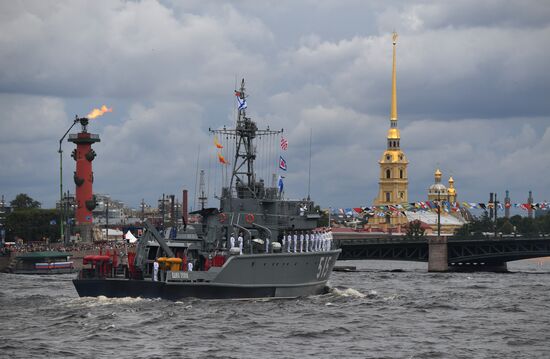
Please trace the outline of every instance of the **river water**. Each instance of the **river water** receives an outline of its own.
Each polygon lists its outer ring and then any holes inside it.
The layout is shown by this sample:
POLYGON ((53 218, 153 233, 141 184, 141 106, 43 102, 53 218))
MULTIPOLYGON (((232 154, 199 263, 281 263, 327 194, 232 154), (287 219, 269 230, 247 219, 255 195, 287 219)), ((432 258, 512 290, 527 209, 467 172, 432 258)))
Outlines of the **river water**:
POLYGON ((219 358, 482 358, 550 358, 550 261, 531 260, 509 263, 510 273, 451 273, 439 274, 427 273, 426 263, 367 261, 343 262, 338 265, 355 265, 360 271, 351 273, 333 272, 330 280, 331 292, 325 295, 289 300, 208 301, 192 299, 176 302, 140 299, 79 298, 70 282, 74 275, 36 276, 0 274, 0 357, 5 358, 219 358))

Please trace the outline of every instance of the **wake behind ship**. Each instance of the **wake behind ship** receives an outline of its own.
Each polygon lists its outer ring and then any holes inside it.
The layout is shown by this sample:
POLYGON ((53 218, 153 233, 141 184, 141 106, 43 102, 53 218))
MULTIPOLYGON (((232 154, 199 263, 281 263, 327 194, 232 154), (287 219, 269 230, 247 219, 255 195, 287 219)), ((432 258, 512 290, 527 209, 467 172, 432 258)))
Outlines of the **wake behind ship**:
POLYGON ((174 300, 189 297, 216 299, 224 298, 297 297, 324 293, 328 279, 340 252, 331 248, 331 233, 317 230, 320 215, 311 200, 285 200, 280 186, 267 187, 262 179, 257 180, 254 165, 256 158, 255 141, 265 138, 270 144, 282 131, 259 130, 255 122, 246 116, 246 101, 245 84, 243 79, 240 89, 235 92, 239 105, 235 129, 210 130, 215 135, 231 139, 234 151, 231 176, 228 185, 222 188, 219 208, 203 208, 195 213, 202 217, 201 223, 191 224, 184 223, 178 228, 167 230, 163 236, 148 222, 144 223, 145 233, 139 240, 135 253, 129 253, 127 269, 122 272, 118 270, 117 256, 109 253, 85 258, 90 267, 82 269, 73 283, 80 296, 130 297, 159 298, 174 300), (192 271, 189 262, 195 265, 192 271))

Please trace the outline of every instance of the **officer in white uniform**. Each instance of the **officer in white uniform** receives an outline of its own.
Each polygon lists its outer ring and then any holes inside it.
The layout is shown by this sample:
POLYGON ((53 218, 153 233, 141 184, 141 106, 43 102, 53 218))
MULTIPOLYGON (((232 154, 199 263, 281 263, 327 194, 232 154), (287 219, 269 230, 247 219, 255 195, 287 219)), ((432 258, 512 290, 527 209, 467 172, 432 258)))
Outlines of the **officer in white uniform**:
POLYGON ((309 252, 309 239, 310 237, 309 232, 306 232, 305 237, 305 251, 306 253, 309 252))
POLYGON ((328 237, 328 245, 327 250, 329 250, 330 251, 333 247, 333 235, 332 230, 333 229, 329 228, 328 237))
POLYGON ((304 252, 303 251, 304 239, 304 232, 302 231, 300 235, 300 253, 304 252))
POLYGON ((267 237, 265 240, 265 253, 269 253, 269 247, 270 241, 267 237))
POLYGON ((294 248, 293 252, 295 253, 297 252, 297 248, 298 236, 297 231, 295 231, 293 237, 293 242, 294 248))
POLYGON ((239 247, 240 251, 240 255, 244 254, 243 253, 243 240, 242 233, 240 233, 238 239, 239 247))
POLYGON ((282 243, 282 251, 284 251, 286 242, 286 232, 284 232, 282 238, 281 245, 282 243))

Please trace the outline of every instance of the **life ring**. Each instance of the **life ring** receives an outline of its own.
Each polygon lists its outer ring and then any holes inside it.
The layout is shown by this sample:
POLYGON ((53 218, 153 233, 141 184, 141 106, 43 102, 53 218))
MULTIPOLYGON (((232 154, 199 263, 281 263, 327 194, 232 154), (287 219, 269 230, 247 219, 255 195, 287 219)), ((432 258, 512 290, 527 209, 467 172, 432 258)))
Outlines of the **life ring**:
POLYGON ((249 223, 249 224, 254 222, 254 215, 250 213, 248 214, 246 214, 245 219, 246 222, 249 223))
POLYGON ((219 216, 219 221, 220 223, 224 223, 226 221, 227 217, 228 216, 224 213, 220 213, 219 216))

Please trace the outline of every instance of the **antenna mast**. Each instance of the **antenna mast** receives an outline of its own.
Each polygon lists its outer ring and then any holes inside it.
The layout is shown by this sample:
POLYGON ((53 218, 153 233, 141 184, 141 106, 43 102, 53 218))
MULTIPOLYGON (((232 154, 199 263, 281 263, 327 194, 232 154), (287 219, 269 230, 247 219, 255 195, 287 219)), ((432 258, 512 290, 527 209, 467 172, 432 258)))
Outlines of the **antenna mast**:
POLYGON ((200 177, 199 192, 199 196, 198 198, 201 209, 204 209, 207 203, 207 199, 208 199, 205 192, 205 180, 204 175, 205 177, 205 171, 201 169, 200 172, 200 177))
POLYGON ((251 118, 246 116, 246 111, 247 105, 246 100, 247 96, 245 90, 245 80, 242 79, 240 90, 235 90, 235 95, 239 104, 238 109, 238 115, 236 129, 230 129, 210 130, 211 133, 233 137, 236 139, 235 157, 233 163, 232 175, 229 186, 230 190, 236 189, 237 196, 241 198, 257 198, 257 184, 254 169, 254 162, 256 159, 256 155, 253 142, 256 137, 260 137, 282 133, 282 131, 264 130, 258 130, 256 123, 251 118))

